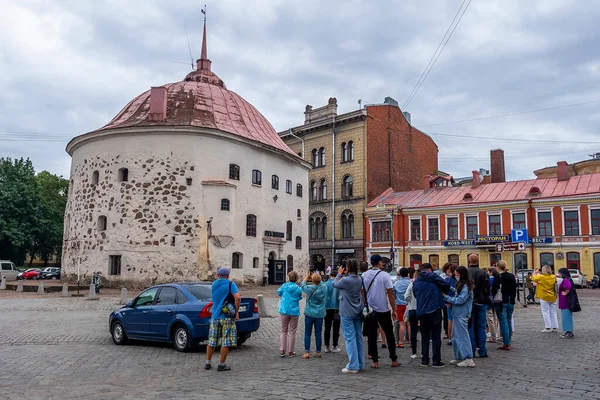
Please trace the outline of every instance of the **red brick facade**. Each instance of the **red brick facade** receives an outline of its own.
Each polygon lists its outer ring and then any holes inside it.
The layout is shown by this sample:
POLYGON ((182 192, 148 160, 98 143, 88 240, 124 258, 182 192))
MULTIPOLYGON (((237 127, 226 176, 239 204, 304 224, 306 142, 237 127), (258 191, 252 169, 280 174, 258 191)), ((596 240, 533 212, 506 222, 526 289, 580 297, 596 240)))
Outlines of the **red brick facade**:
POLYGON ((423 188, 423 176, 436 173, 438 166, 438 148, 432 138, 410 125, 398 107, 387 105, 378 105, 367 107, 367 202, 370 202, 391 186, 396 191, 408 191, 423 188))

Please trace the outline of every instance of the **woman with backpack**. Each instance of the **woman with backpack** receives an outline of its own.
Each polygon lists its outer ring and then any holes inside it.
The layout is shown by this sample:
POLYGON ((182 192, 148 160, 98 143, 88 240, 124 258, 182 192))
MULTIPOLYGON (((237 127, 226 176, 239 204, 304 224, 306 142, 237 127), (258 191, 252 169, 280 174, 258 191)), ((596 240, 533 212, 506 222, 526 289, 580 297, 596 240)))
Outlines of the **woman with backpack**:
POLYGON ((302 291, 307 294, 305 312, 305 334, 304 338, 305 352, 302 358, 306 359, 310 358, 311 339, 313 328, 315 332, 316 351, 314 356, 321 359, 322 334, 323 322, 326 315, 326 306, 325 302, 327 291, 326 285, 321 284, 321 275, 317 273, 311 275, 310 270, 301 285, 302 291), (312 285, 307 284, 312 280, 312 285))
POLYGON ((562 338, 574 338, 573 329, 573 312, 579 311, 580 308, 575 289, 575 286, 572 280, 569 270, 566 268, 560 268, 558 272, 557 276, 562 277, 563 279, 559 286, 558 295, 558 306, 561 311, 562 326, 564 333, 559 336, 562 338))

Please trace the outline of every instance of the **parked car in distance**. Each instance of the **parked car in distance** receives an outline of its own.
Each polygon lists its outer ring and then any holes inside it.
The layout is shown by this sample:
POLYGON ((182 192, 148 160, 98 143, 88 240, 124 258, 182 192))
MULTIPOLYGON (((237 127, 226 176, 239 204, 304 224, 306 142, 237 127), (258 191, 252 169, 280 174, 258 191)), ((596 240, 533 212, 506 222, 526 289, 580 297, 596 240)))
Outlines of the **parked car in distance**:
POLYGON ((27 269, 27 270, 20 274, 19 273, 20 277, 19 279, 39 279, 39 276, 41 272, 41 269, 37 268, 30 268, 32 269, 27 269))
MULTIPOLYGON (((210 281, 197 283, 178 283, 158 285, 147 289, 125 306, 111 313, 109 319, 109 327, 114 343, 118 345, 124 344, 130 339, 164 342, 172 342, 176 350, 185 352, 208 339, 210 321, 212 313, 212 289, 210 281)), ((256 298, 242 298, 239 313, 239 318, 236 322, 238 337, 238 346, 244 343, 261 326, 256 298)))
POLYGON ((11 261, 5 260, 0 260, 0 278, 5 277, 7 281, 14 280, 16 280, 18 276, 19 272, 16 266, 11 261))
POLYGON ((587 276, 576 269, 569 269, 569 272, 574 283, 576 287, 585 288, 588 286, 587 280, 587 276))
POLYGON ((46 267, 48 268, 44 268, 40 274, 40 279, 48 279, 59 280, 61 275, 61 269, 57 267, 46 267))
POLYGON ((517 280, 517 284, 521 287, 526 279, 527 275, 531 272, 533 276, 534 270, 532 269, 524 269, 522 270, 518 270, 515 276, 517 280))

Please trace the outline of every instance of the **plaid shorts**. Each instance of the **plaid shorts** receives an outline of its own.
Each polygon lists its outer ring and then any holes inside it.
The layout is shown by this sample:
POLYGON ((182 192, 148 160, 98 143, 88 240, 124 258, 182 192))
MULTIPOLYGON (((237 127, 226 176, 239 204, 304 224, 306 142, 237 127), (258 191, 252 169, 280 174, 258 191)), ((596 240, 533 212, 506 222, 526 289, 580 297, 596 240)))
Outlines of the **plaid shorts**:
POLYGON ((234 319, 228 318, 211 320, 209 332, 208 345, 212 347, 216 347, 220 346, 227 347, 235 347, 237 344, 237 331, 234 319))

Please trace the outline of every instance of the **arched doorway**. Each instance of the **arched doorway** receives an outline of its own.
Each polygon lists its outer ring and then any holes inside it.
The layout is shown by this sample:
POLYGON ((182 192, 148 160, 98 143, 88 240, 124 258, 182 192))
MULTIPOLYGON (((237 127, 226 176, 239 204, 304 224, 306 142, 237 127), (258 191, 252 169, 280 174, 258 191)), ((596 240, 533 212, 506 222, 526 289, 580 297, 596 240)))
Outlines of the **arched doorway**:
POLYGON ((268 256, 268 284, 275 284, 275 261, 276 255, 274 251, 271 251, 268 256))

